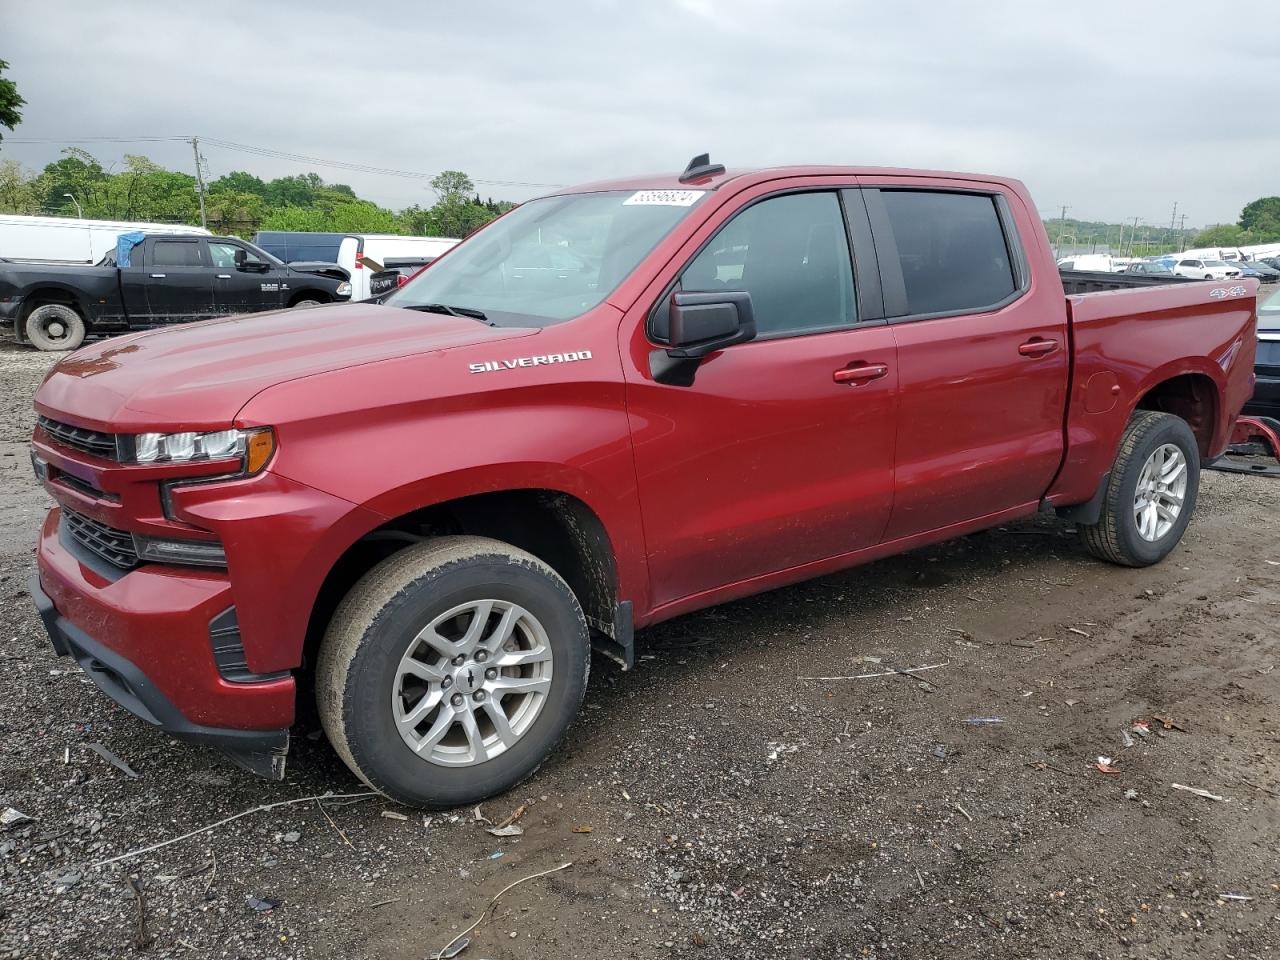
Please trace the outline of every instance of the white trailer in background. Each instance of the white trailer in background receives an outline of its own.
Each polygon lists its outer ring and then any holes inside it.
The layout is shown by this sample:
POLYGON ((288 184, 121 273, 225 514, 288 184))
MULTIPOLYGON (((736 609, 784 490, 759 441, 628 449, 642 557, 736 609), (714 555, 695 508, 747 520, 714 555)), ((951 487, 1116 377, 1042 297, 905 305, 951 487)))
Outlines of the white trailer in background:
POLYGON ((15 261, 96 264, 109 252, 115 249, 118 235, 135 231, 153 234, 212 235, 208 230, 198 227, 176 224, 134 223, 59 217, 41 217, 0 214, 0 258, 15 261))

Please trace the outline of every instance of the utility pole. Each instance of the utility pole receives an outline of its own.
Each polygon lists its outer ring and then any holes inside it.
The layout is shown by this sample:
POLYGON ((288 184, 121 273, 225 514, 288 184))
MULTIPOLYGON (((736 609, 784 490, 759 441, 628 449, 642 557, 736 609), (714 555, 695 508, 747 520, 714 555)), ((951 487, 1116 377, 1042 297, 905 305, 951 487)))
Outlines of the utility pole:
POLYGON ((1063 255, 1061 248, 1062 237, 1065 231, 1065 227, 1066 213, 1070 206, 1063 204, 1061 212, 1059 230, 1057 240, 1058 256, 1060 259, 1063 255))
POLYGON ((205 190, 202 167, 202 162, 198 146, 198 137, 193 136, 191 140, 195 161, 195 166, 200 210, 201 226, 207 230, 207 220, 205 202, 205 190))
MULTIPOLYGON (((1133 219, 1133 223, 1130 235, 1130 244, 1129 249, 1131 254, 1133 251, 1136 236, 1136 231, 1140 218, 1136 216, 1133 219)), ((1121 256, 1125 255, 1122 248, 1121 256)))
POLYGON ((1185 221, 1187 216, 1184 212, 1181 216, 1179 228, 1179 235, 1178 244, 1179 252, 1182 252, 1185 248, 1185 238, 1184 234, 1185 228, 1185 221))
POLYGON ((1173 235, 1177 219, 1177 213, 1178 203, 1176 200, 1173 205, 1173 213, 1171 217, 1170 228, 1170 241, 1172 244, 1173 235))

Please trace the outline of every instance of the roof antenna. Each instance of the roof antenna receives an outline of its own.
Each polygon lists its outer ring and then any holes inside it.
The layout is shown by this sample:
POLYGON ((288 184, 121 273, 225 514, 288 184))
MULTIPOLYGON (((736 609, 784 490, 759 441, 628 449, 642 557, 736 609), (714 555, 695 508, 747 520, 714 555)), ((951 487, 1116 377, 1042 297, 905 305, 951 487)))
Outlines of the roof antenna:
POLYGON ((702 178, 724 173, 726 168, 721 164, 712 164, 708 153, 704 153, 694 157, 679 178, 679 182, 685 183, 702 178))

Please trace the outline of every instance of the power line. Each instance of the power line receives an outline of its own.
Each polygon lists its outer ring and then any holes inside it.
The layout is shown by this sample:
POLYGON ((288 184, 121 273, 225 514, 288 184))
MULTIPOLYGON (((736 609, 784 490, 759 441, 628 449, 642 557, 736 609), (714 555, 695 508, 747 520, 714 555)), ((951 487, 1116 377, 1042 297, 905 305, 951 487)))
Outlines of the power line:
MULTIPOLYGON (((318 158, 265 147, 206 137, 201 139, 205 146, 211 146, 261 157, 329 167, 374 175, 426 180, 432 180, 439 174, 380 167, 364 163, 318 158)), ((146 142, 191 142, 193 137, 170 136, 166 137, 149 136, 145 137, 30 138, 6 138, 4 143, 123 143, 146 142)), ((564 184, 478 178, 471 178, 473 183, 494 186, 549 188, 559 188, 564 184)))

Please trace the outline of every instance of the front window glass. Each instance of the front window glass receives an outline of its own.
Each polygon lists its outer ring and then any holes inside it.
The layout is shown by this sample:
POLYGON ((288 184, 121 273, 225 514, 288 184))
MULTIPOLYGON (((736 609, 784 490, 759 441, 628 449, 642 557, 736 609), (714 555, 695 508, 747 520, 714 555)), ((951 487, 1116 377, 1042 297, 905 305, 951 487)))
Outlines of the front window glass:
POLYGON ((233 244, 209 241, 208 247, 214 266, 220 269, 235 269, 236 265, 235 254, 240 248, 233 244))
POLYGON ((643 190, 574 194, 529 201, 470 238, 422 274, 383 301, 387 305, 405 308, 423 308, 433 305, 482 312, 490 323, 513 326, 541 326, 575 317, 603 301, 671 229, 705 197, 704 190, 643 190))
POLYGON ((746 209, 724 227, 683 271, 680 288, 685 292, 749 291, 758 331, 761 336, 808 332, 845 326, 857 321, 851 262, 841 209, 835 193, 790 194, 765 200, 746 209))
POLYGON ((1280 327, 1280 290, 1275 290, 1259 301, 1258 312, 1258 326, 1269 328, 1280 327))

